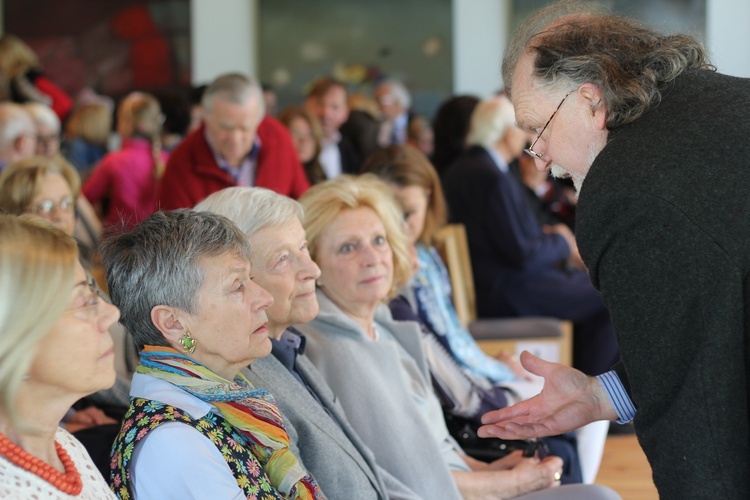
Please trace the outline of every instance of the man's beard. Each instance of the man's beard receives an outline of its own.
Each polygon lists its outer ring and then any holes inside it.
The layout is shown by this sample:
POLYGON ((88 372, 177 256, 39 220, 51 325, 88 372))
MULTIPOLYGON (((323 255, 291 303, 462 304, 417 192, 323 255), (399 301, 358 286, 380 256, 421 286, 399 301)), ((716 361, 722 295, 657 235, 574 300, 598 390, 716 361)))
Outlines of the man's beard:
MULTIPOLYGON (((552 177, 559 178, 570 178, 573 182, 576 194, 578 196, 582 187, 583 183, 585 179, 585 175, 573 174, 562 167, 554 163, 552 163, 550 167, 550 173, 552 177)), ((589 148, 587 163, 588 167, 585 172, 589 172, 588 171, 601 150, 595 144, 591 144, 589 148)))

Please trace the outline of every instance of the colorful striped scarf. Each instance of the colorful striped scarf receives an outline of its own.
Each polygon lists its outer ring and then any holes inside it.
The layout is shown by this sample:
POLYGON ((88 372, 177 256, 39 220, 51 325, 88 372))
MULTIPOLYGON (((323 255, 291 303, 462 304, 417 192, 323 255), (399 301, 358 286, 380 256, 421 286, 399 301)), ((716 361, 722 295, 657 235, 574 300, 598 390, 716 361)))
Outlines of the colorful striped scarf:
POLYGON ((248 439, 252 453, 264 467, 272 485, 284 496, 295 499, 320 499, 324 497, 315 481, 301 466, 295 455, 289 449, 289 438, 274 398, 268 391, 254 388, 242 374, 238 374, 233 381, 228 381, 194 360, 172 348, 160 346, 145 346, 140 354, 141 360, 136 371, 169 382, 201 400, 215 406, 224 418, 248 439))

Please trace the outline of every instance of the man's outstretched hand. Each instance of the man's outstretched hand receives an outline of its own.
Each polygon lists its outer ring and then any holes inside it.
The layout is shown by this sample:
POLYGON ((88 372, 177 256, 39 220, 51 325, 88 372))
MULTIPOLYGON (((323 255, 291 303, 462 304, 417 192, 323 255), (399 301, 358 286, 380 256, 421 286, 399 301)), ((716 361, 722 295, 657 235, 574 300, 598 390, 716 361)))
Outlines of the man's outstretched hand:
POLYGON ((570 367, 545 361, 527 352, 522 352, 521 363, 526 370, 545 379, 543 389, 539 395, 506 408, 489 412, 482 417, 483 426, 477 431, 480 437, 496 437, 504 439, 524 439, 562 434, 597 420, 615 420, 617 415, 606 394, 601 383, 596 379, 570 367))

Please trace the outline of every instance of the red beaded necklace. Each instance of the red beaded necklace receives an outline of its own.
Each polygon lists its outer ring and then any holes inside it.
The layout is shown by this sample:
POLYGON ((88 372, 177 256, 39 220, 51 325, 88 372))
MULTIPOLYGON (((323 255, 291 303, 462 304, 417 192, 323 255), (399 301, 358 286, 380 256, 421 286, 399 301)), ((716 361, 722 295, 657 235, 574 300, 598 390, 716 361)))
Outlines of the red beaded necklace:
POLYGON ((53 467, 27 452, 0 432, 0 454, 4 456, 12 463, 23 469, 36 475, 51 484, 59 490, 69 495, 75 496, 81 493, 83 486, 81 476, 67 452, 59 443, 55 442, 56 451, 65 469, 65 473, 60 472, 53 467))

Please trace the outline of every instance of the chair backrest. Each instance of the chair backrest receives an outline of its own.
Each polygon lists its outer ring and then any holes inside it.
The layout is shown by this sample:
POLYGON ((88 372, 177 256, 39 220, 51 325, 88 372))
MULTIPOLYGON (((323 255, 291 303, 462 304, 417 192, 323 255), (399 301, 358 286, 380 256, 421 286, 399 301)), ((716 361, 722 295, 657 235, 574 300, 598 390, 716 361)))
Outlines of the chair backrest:
POLYGON ((437 248, 449 272, 453 294, 454 305, 459 318, 465 327, 469 325, 476 320, 476 304, 475 291, 468 242, 465 227, 461 224, 448 224, 441 229, 438 236, 437 248))
POLYGON ((572 367, 572 344, 573 330, 571 322, 557 319, 536 317, 485 319, 477 321, 475 291, 467 237, 465 227, 460 224, 450 224, 442 228, 438 236, 437 248, 449 272, 453 294, 454 305, 460 320, 475 338, 482 349, 490 356, 494 356, 502 350, 518 355, 525 349, 549 361, 559 362, 572 367))

